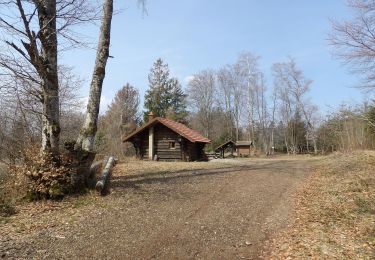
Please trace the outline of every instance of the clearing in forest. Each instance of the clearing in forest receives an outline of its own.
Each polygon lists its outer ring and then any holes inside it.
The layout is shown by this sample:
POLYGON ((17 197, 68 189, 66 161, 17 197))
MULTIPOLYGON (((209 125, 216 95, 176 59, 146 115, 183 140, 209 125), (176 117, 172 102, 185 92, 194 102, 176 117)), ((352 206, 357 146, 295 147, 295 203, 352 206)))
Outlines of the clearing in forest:
POLYGON ((252 159, 230 160, 226 162, 190 163, 132 162, 117 165, 112 178, 112 193, 105 197, 99 197, 94 193, 79 197, 71 197, 61 202, 38 202, 18 207, 19 213, 2 220, 0 231, 0 256, 7 258, 39 258, 122 259, 139 259, 160 258, 165 259, 188 258, 255 258, 261 253, 265 241, 280 229, 286 226, 287 221, 292 210, 293 196, 309 175, 309 169, 317 159, 302 156, 297 158, 252 159))

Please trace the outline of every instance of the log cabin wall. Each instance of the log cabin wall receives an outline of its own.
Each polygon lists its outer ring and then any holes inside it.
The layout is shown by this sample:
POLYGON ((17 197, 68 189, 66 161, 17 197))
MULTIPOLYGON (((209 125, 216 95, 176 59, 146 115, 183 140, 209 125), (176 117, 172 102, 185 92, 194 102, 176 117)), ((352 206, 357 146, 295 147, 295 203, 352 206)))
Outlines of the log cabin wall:
POLYGON ((187 156, 186 160, 189 161, 193 161, 197 160, 197 153, 195 144, 190 142, 187 142, 186 145, 186 152, 187 156))
POLYGON ((208 160, 206 155, 204 151, 205 143, 202 143, 198 142, 196 143, 195 143, 196 159, 197 160, 201 161, 205 161, 208 160))
POLYGON ((179 161, 183 159, 182 146, 182 137, 176 133, 165 126, 160 124, 154 126, 154 137, 155 151, 155 155, 157 155, 158 159, 164 161, 179 161))
POLYGON ((148 152, 149 142, 148 135, 148 131, 143 131, 143 132, 139 134, 139 138, 140 148, 139 146, 140 152, 140 158, 142 159, 146 159, 147 161, 149 155, 148 152))
POLYGON ((203 148, 204 150, 205 143, 198 143, 200 142, 194 143, 189 142, 187 143, 186 152, 189 157, 188 156, 189 161, 206 160, 203 148))

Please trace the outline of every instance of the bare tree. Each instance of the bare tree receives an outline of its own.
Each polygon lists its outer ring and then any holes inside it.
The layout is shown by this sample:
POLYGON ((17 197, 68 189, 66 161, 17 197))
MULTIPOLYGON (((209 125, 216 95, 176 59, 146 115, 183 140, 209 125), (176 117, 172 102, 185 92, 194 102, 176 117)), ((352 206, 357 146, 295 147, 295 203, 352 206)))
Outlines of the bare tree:
MULTIPOLYGON (((6 12, 0 15, 0 27, 2 38, 0 56, 0 75, 4 75, 7 80, 17 79, 12 85, 17 94, 17 104, 23 105, 28 102, 20 102, 28 99, 37 101, 30 106, 36 112, 40 109, 42 132, 41 145, 43 159, 38 155, 29 153, 23 169, 19 169, 34 180, 31 189, 37 194, 43 197, 49 198, 63 195, 85 185, 89 167, 94 157, 94 140, 97 129, 98 118, 101 94, 107 60, 109 56, 110 33, 113 10, 113 0, 103 0, 103 12, 96 58, 91 84, 88 104, 84 123, 78 136, 74 152, 71 143, 66 146, 70 153, 60 157, 59 146, 61 127, 61 105, 60 98, 69 96, 70 92, 61 92, 61 85, 62 81, 59 77, 58 54, 63 49, 81 44, 71 27, 95 19, 97 13, 90 10, 90 0, 38 0, 32 1, 10 0, 0 0, 0 12, 6 12), (35 171, 38 171, 38 178, 33 178, 35 171), (22 95, 27 99, 21 100, 22 95), (58 39, 63 41, 58 43, 58 39)), ((17 133, 26 128, 19 127, 20 116, 13 116, 17 120, 13 124, 17 133)), ((23 110, 15 110, 21 115, 21 119, 25 119, 23 110)), ((79 114, 76 118, 79 122, 79 114)))
POLYGON ((104 148, 103 146, 101 151, 121 157, 124 157, 125 155, 129 155, 128 150, 130 150, 128 144, 123 144, 122 139, 126 135, 133 131, 140 122, 140 116, 139 109, 140 99, 138 90, 128 83, 116 93, 116 94, 103 117, 100 119, 101 123, 99 125, 101 134, 105 140, 104 148))
MULTIPOLYGON (((313 125, 311 122, 307 108, 309 103, 306 97, 312 83, 313 82, 305 77, 300 69, 298 69, 294 60, 291 57, 288 62, 274 64, 273 69, 275 84, 275 89, 277 92, 282 105, 281 114, 285 128, 284 132, 285 136, 285 143, 288 152, 297 153, 298 151, 298 143, 299 132, 301 129, 299 126, 299 117, 302 116, 308 127, 308 132, 312 133, 314 132, 313 125)), ((311 134, 305 136, 306 142, 310 136, 316 136, 311 134)), ((313 143, 316 143, 315 138, 313 143)))
POLYGON ((329 36, 329 41, 333 48, 334 54, 345 62, 350 65, 352 72, 357 73, 363 78, 364 82, 363 86, 366 87, 374 88, 375 76, 375 2, 367 0, 351 0, 347 2, 349 7, 354 11, 354 17, 349 21, 337 22, 339 21, 332 21, 332 32, 329 36))
POLYGON ((240 131, 244 109, 246 93, 246 76, 243 72, 241 65, 237 63, 233 65, 227 65, 220 69, 217 74, 218 81, 218 85, 220 92, 218 101, 220 106, 224 107, 227 117, 228 129, 231 125, 232 120, 233 121, 236 129, 230 129, 232 139, 239 140, 240 135, 240 131))
POLYGON ((88 151, 93 151, 94 147, 94 141, 97 130, 97 124, 99 113, 101 95, 102 91, 102 87, 105 75, 105 70, 109 54, 111 25, 113 13, 113 0, 104 0, 103 11, 100 32, 95 64, 91 82, 85 120, 76 142, 75 149, 80 149, 88 151))
POLYGON ((372 125, 374 121, 374 108, 369 106, 365 101, 364 103, 352 106, 351 105, 343 104, 337 109, 328 113, 325 119, 321 123, 319 127, 316 131, 319 149, 320 149, 322 154, 337 151, 351 151, 357 149, 374 149, 374 128, 372 125), (363 120, 365 116, 367 119, 363 120))
POLYGON ((192 110, 197 114, 200 122, 204 128, 204 133, 206 137, 211 138, 211 131, 213 116, 215 96, 215 72, 211 70, 204 70, 194 75, 192 79, 188 84, 188 97, 190 101, 190 105, 192 110))
POLYGON ((246 101, 247 107, 247 118, 249 130, 249 140, 255 140, 254 119, 254 90, 258 80, 260 71, 259 72, 258 63, 259 57, 251 53, 247 52, 244 52, 239 55, 237 62, 238 65, 242 71, 242 73, 245 77, 245 83, 247 87, 247 102, 246 101))
POLYGON ((218 96, 217 100, 218 106, 222 108, 225 113, 226 117, 226 128, 229 134, 230 139, 234 139, 234 131, 233 124, 234 120, 233 111, 233 95, 232 91, 233 91, 232 85, 234 85, 229 65, 224 67, 217 72, 218 92, 218 96))
POLYGON ((269 154, 269 148, 270 143, 269 138, 270 138, 269 127, 270 122, 269 121, 269 114, 267 104, 266 91, 266 87, 264 78, 263 73, 259 73, 259 82, 255 85, 254 94, 255 111, 257 114, 258 136, 259 135, 258 140, 260 144, 263 151, 267 154, 269 154))
POLYGON ((79 24, 92 18, 91 13, 85 0, 62 1, 50 0, 43 0, 31 2, 18 0, 2 1, 0 3, 1 8, 0 21, 0 30, 3 31, 2 44, 4 48, 0 55, 0 68, 3 74, 21 79, 29 84, 32 82, 38 86, 34 88, 36 94, 40 94, 42 106, 42 151, 56 155, 59 151, 60 122, 58 63, 58 35, 70 42, 75 42, 73 37, 69 32, 71 26, 79 24))
MULTIPOLYGON (((58 58, 58 51, 71 47, 83 44, 72 28, 76 25, 95 20, 98 12, 87 0, 75 0, 71 1, 65 0, 43 0, 31 2, 16 0, 0 0, 0 28, 4 33, 1 41, 6 48, 0 54, 0 65, 1 73, 29 81, 34 81, 38 86, 34 91, 43 97, 40 101, 43 105, 42 113, 43 119, 42 142, 42 150, 49 153, 58 154, 59 150, 60 123, 59 114, 59 97, 58 58), (62 41, 58 45, 58 37, 62 41)), ((92 151, 93 147, 93 142, 97 127, 97 121, 99 110, 102 85, 105 74, 105 67, 109 54, 110 32, 113 9, 113 0, 104 0, 103 5, 103 14, 95 66, 92 79, 90 93, 85 122, 78 138, 76 148, 92 151)), ((138 1, 144 9, 145 1, 138 1)))
POLYGON ((274 91, 273 90, 272 97, 272 107, 270 127, 271 132, 270 133, 270 143, 269 147, 270 149, 268 152, 268 154, 274 155, 275 145, 275 138, 276 116, 277 98, 277 93, 274 91))
MULTIPOLYGON (((0 119, 3 123, 4 130, 2 136, 4 141, 0 145, 0 149, 9 150, 8 156, 17 157, 27 144, 41 143, 42 116, 43 108, 41 103, 42 95, 39 90, 39 85, 32 81, 24 80, 16 77, 9 78, 3 75, 0 90, 0 119), (17 135, 12 136, 7 130, 13 128, 13 122, 18 123, 18 128, 22 125, 24 132, 23 136, 17 135)), ((78 92, 83 83, 81 79, 75 76, 71 68, 64 66, 59 66, 58 70, 60 83, 59 94, 59 109, 61 121, 62 135, 62 140, 65 141, 72 138, 73 133, 77 136, 77 125, 73 125, 81 122, 80 113, 75 111, 80 110, 78 92)))

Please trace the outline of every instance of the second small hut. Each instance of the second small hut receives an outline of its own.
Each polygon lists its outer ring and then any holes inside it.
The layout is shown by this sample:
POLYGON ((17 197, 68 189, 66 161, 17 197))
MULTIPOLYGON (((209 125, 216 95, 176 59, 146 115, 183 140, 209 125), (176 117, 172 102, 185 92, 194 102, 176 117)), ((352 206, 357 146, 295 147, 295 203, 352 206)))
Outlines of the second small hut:
POLYGON ((228 141, 222 144, 215 149, 215 152, 220 153, 220 158, 225 158, 225 152, 228 150, 230 150, 232 158, 233 156, 235 155, 233 155, 236 148, 235 147, 235 143, 231 140, 228 141))
POLYGON ((215 149, 215 152, 220 153, 220 158, 225 158, 225 155, 226 151, 230 151, 230 157, 234 157, 234 152, 236 152, 237 156, 242 157, 246 157, 251 156, 252 141, 240 141, 234 142, 231 140, 228 141, 222 144, 215 149))

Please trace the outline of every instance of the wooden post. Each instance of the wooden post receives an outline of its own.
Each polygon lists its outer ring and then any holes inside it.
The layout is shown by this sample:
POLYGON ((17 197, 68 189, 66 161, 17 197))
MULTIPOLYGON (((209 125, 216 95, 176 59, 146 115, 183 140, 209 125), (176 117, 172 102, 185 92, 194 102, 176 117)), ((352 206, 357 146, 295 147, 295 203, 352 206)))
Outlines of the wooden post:
POLYGON ((153 160, 154 150, 154 127, 150 127, 149 130, 149 146, 148 153, 149 151, 149 156, 148 156, 150 160, 153 160))

